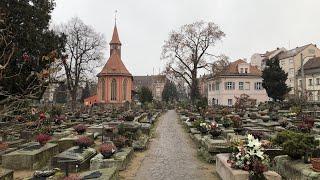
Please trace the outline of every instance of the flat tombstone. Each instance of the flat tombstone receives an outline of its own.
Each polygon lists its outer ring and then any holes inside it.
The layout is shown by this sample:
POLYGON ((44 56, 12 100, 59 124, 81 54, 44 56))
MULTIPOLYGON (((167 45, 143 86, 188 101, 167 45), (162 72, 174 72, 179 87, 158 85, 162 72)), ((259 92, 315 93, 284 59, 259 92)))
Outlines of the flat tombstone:
POLYGON ((35 142, 30 142, 32 143, 28 143, 25 147, 21 149, 2 156, 2 167, 15 170, 26 169, 33 170, 38 169, 44 167, 51 158, 55 155, 59 153, 58 144, 48 143, 42 147, 41 148, 39 144, 35 142))

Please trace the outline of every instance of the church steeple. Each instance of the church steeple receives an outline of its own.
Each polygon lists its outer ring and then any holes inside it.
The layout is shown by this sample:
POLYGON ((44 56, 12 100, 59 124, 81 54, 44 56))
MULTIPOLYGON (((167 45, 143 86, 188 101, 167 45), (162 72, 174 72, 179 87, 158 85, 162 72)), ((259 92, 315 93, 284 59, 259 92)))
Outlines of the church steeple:
POLYGON ((112 39, 109 44, 110 46, 110 56, 111 56, 113 52, 119 53, 118 54, 121 58, 121 43, 119 39, 118 31, 117 29, 116 22, 115 22, 112 38, 112 39))

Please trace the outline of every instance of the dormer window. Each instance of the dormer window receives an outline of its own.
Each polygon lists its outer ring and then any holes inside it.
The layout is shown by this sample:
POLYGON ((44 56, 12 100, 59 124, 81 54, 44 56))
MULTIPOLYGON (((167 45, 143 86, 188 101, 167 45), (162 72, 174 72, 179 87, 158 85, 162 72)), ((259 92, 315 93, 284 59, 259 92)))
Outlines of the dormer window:
POLYGON ((245 68, 245 72, 247 75, 248 71, 248 68, 245 68))
POLYGON ((240 67, 240 73, 243 73, 244 72, 242 67, 241 69, 240 67))

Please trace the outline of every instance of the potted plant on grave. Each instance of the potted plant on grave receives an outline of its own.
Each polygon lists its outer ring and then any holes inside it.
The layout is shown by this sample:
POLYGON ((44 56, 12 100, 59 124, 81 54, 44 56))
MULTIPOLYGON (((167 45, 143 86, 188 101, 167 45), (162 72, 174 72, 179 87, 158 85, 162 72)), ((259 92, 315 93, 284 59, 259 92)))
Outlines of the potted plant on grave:
POLYGON ((240 117, 238 116, 233 116, 232 119, 234 131, 238 134, 241 135, 244 133, 244 128, 242 126, 242 121, 240 117))
POLYGON ((83 124, 79 124, 73 127, 76 132, 80 135, 84 134, 86 130, 87 127, 83 124))
POLYGON ((229 118, 225 118, 222 123, 222 124, 225 128, 229 128, 232 124, 232 122, 229 118))
POLYGON ((229 158, 228 163, 230 163, 232 168, 237 169, 246 170, 244 171, 249 171, 249 180, 261 180, 266 179, 262 173, 268 171, 269 158, 268 156, 264 154, 263 149, 259 140, 254 138, 251 134, 248 134, 245 144, 240 144, 234 152, 232 152, 229 158))
POLYGON ((114 145, 119 149, 124 148, 127 144, 128 139, 124 136, 120 135, 116 136, 113 140, 114 145))
POLYGON ((283 149, 284 153, 286 154, 294 160, 301 159, 307 152, 311 152, 314 149, 319 145, 319 141, 314 139, 316 138, 315 137, 309 134, 291 131, 285 131, 278 133, 275 139, 273 140, 275 144, 276 144, 280 145, 283 149))
POLYGON ((3 151, 8 149, 8 144, 6 142, 0 141, 0 151, 3 151))
POLYGON ((79 137, 76 141, 76 143, 79 147, 79 149, 85 149, 89 147, 94 144, 93 140, 91 138, 84 136, 79 137))
POLYGON ((259 140, 260 142, 264 136, 264 133, 260 131, 251 131, 250 133, 254 138, 259 140))
POLYGON ((110 143, 106 143, 101 145, 99 149, 99 151, 103 156, 106 159, 111 157, 117 150, 116 146, 111 142, 110 143))
POLYGON ((41 134, 43 133, 39 134, 36 136, 36 141, 42 146, 44 146, 50 139, 51 141, 51 136, 47 134, 41 134))
POLYGON ((210 125, 209 133, 213 136, 213 138, 217 137, 221 135, 222 131, 218 126, 219 125, 215 122, 212 122, 210 125))

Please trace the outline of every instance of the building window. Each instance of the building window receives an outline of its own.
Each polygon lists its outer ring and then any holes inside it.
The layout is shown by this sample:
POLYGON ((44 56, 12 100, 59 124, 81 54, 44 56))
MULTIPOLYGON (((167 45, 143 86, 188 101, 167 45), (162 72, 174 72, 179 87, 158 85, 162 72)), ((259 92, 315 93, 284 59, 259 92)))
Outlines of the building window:
POLYGON ((102 92, 101 91, 102 94, 102 99, 104 102, 105 98, 105 80, 103 77, 101 81, 103 82, 101 82, 102 86, 102 90, 101 88, 102 92))
POLYGON ((127 100, 127 79, 124 79, 123 84, 123 100, 127 100))
POLYGON ((285 60, 281 60, 280 63, 281 66, 285 66, 285 60))
POLYGON ((228 90, 234 90, 235 88, 235 83, 233 82, 226 82, 225 85, 225 89, 228 90))
POLYGON ((310 49, 308 50, 310 54, 315 54, 315 49, 310 49))
POLYGON ((243 68, 240 68, 240 73, 243 73, 243 68))
POLYGON ((299 86, 302 87, 302 80, 299 80, 299 86))
POLYGON ((309 79, 309 86, 312 86, 313 84, 313 83, 312 79, 309 79))
POLYGON ((294 75, 294 68, 290 68, 289 70, 289 74, 292 75, 294 75))
POLYGON ((250 90, 250 82, 245 82, 245 90, 250 90))
POLYGON ((248 73, 248 68, 245 68, 245 73, 248 73))
POLYGON ((228 106, 232 106, 233 104, 232 99, 228 99, 228 106))
POLYGON ((117 84, 116 79, 112 79, 111 84, 111 101, 116 101, 117 99, 117 84))
POLYGON ((317 85, 320 85, 320 78, 316 78, 317 85))
POLYGON ((216 84, 212 83, 212 91, 215 91, 215 85, 216 84))
POLYGON ((289 61, 290 64, 293 64, 293 58, 290 58, 289 61))
POLYGON ((218 83, 217 81, 215 86, 217 91, 219 90, 219 81, 218 83))
POLYGON ((256 82, 254 85, 255 90, 262 90, 262 82, 256 82))
POLYGON ((239 90, 244 90, 244 82, 239 82, 239 90))
POLYGON ((208 91, 210 92, 212 88, 210 83, 208 87, 209 87, 209 90, 208 91))

